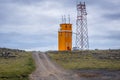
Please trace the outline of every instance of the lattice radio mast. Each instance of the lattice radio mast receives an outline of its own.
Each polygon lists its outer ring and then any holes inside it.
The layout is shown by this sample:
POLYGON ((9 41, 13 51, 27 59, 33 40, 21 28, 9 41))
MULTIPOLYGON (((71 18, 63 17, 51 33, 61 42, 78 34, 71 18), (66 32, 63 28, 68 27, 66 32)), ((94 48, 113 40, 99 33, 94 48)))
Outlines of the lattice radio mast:
POLYGON ((76 48, 80 50, 88 50, 89 48, 88 34, 87 21, 87 15, 85 2, 83 3, 81 3, 81 2, 77 4, 77 14, 76 27, 76 39, 75 44, 76 42, 76 48))

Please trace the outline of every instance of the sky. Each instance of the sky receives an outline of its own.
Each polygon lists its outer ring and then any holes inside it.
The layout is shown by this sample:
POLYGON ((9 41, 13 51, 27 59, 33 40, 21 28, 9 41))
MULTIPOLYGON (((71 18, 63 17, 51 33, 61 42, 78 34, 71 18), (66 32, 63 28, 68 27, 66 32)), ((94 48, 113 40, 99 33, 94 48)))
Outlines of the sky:
MULTIPOLYGON (((87 23, 89 39, 89 43, 90 49, 120 49, 120 5, 120 0, 0 0, 0 47, 4 47, 11 48, 29 50, 38 50, 42 51, 53 50, 57 50, 58 48, 58 38, 57 40, 58 34, 59 25, 61 22, 61 16, 64 15, 70 15, 71 17, 71 22, 73 25, 73 32, 76 32, 76 15, 77 17, 76 3, 81 1, 82 2, 86 2, 86 7, 88 15, 87 16, 87 23)), ((73 33, 73 48, 75 45, 75 36, 73 33)))

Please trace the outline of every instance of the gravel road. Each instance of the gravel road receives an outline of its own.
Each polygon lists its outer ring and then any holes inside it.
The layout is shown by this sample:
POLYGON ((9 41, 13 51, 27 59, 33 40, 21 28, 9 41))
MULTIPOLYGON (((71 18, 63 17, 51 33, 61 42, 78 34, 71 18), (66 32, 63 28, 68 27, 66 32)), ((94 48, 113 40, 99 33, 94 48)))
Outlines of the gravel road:
POLYGON ((76 75, 71 72, 66 71, 62 69, 59 67, 58 67, 52 62, 51 61, 48 57, 47 54, 40 52, 42 53, 35 52, 37 53, 33 53, 33 58, 35 59, 36 67, 37 67, 35 71, 30 75, 30 80, 79 80, 77 76, 78 75, 76 75))

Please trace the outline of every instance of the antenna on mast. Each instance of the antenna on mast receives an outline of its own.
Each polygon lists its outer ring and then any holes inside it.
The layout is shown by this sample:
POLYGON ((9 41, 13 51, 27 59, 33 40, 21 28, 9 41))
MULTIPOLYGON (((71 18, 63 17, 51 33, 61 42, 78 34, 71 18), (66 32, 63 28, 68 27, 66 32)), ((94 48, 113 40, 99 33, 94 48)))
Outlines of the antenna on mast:
POLYGON ((62 17, 62 24, 64 22, 63 15, 62 17))
POLYGON ((70 15, 68 15, 68 21, 70 24, 70 15))
POLYGON ((66 23, 66 16, 64 14, 64 23, 66 23))

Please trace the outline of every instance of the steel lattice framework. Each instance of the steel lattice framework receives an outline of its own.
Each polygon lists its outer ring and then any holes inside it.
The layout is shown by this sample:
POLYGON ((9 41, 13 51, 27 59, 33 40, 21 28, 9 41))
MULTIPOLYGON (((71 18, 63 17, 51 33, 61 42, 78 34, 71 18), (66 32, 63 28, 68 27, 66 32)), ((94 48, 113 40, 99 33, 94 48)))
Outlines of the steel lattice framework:
POLYGON ((85 50, 89 49, 89 45, 88 34, 87 21, 87 15, 85 2, 83 3, 79 2, 81 3, 77 4, 77 14, 76 27, 76 48, 80 50, 85 50))

